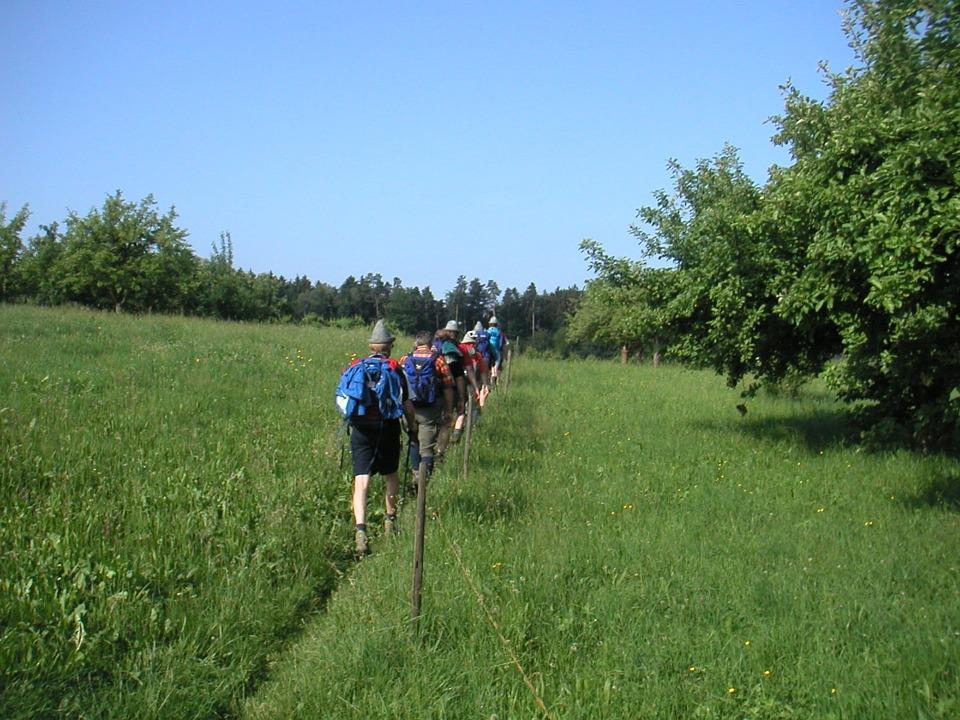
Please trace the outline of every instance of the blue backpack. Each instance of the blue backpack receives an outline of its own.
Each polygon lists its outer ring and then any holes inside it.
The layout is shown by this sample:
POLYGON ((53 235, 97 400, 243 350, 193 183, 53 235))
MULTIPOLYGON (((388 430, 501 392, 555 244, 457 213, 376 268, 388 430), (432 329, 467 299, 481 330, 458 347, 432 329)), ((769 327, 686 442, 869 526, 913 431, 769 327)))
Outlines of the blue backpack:
POLYGON ((502 337, 500 329, 496 326, 487 330, 490 344, 495 351, 499 352, 502 344, 502 337))
POLYGON ((475 331, 476 339, 475 348, 484 358, 488 363, 490 359, 490 337, 487 331, 483 330, 475 331))
POLYGON ((437 357, 435 352, 428 356, 421 357, 410 354, 406 357, 403 363, 403 368, 408 384, 409 397, 415 406, 425 407, 433 405, 437 398, 437 391, 438 381, 435 364, 437 357))
POLYGON ((402 396, 399 375, 391 371, 388 361, 377 357, 368 357, 358 361, 346 369, 342 374, 335 391, 335 402, 343 418, 348 419, 365 416, 370 408, 376 405, 383 419, 397 419, 403 415, 402 396))

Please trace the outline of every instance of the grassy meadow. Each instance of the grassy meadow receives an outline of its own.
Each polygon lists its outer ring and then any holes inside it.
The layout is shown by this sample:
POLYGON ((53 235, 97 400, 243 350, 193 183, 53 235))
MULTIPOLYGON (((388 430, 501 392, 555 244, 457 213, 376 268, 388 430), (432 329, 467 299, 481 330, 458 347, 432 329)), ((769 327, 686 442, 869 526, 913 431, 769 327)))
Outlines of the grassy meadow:
POLYGON ((217 323, 180 318, 138 318, 88 312, 0 306, 0 657, 0 717, 135 717, 204 718, 228 715, 264 671, 267 659, 298 631, 303 618, 319 608, 349 563, 352 540, 346 481, 339 473, 333 386, 350 350, 362 349, 363 332, 217 323))
MULTIPOLYGON (((496 393, 477 430, 467 479, 454 452, 430 485, 422 618, 418 637, 409 624, 413 531, 412 503, 401 511, 402 535, 390 541, 374 535, 373 556, 354 564, 347 470, 340 472, 332 387, 350 352, 363 349, 364 333, 0 307, 0 717, 279 718, 951 718, 960 715, 960 465, 955 459, 858 450, 838 406, 814 386, 795 398, 762 395, 740 417, 737 394, 711 373, 587 361, 520 360, 508 391, 496 393)), ((369 509, 381 508, 382 483, 374 482, 369 509)))

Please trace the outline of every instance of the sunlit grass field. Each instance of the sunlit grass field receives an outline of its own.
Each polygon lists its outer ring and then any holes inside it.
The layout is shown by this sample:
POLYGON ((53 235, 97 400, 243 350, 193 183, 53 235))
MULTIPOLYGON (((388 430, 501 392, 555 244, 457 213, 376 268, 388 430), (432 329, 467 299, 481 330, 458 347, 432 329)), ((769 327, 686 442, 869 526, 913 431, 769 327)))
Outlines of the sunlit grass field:
POLYGON ((247 718, 835 718, 944 718, 960 716, 960 577, 956 462, 901 453, 870 455, 843 444, 844 418, 828 397, 810 390, 797 400, 767 396, 749 404, 744 418, 735 410, 740 396, 709 373, 593 362, 524 361, 516 365, 511 389, 495 399, 480 426, 466 483, 451 468, 430 485, 433 519, 427 527, 422 630, 416 639, 408 629, 412 516, 406 513, 408 535, 362 563, 339 590, 330 606, 271 672, 271 681, 245 705, 247 718))
POLYGON ((211 717, 225 715, 262 675, 268 657, 299 631, 301 619, 318 608, 348 563, 351 537, 346 484, 338 473, 333 386, 349 352, 361 350, 364 333, 219 323, 178 318, 138 318, 86 312, 0 307, 0 717, 211 717))
MULTIPOLYGON (((960 513, 956 459, 857 450, 837 404, 815 387, 794 398, 760 396, 739 416, 739 395, 710 373, 603 363, 523 359, 514 364, 510 389, 498 391, 478 425, 466 480, 456 448, 430 486, 421 622, 416 636, 409 621, 414 504, 402 508, 403 535, 389 541, 375 534, 372 557, 353 563, 348 471, 341 470, 332 388, 350 353, 362 351, 366 333, 0 307, 0 717, 276 718, 951 718, 960 715, 960 513)), ((383 484, 374 482, 370 510, 380 507, 383 484)))

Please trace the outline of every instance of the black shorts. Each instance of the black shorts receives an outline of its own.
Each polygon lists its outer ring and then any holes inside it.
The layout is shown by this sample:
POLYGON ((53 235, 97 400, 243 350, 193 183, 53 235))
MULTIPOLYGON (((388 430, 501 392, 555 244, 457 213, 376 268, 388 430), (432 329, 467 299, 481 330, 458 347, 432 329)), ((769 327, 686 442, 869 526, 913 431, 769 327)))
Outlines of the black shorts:
POLYGON ((353 424, 351 428, 351 449, 354 475, 372 475, 376 474, 387 475, 398 471, 401 448, 401 431, 399 418, 371 425, 353 424))

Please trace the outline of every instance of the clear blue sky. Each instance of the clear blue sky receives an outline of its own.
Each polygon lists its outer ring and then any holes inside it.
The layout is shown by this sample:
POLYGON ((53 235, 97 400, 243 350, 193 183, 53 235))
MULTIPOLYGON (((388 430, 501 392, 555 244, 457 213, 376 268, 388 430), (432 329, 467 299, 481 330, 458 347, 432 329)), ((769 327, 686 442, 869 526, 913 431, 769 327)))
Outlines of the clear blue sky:
POLYGON ((726 141, 738 147, 748 173, 762 182, 771 163, 788 163, 788 154, 768 141, 775 129, 765 120, 783 109, 780 85, 789 78, 807 95, 826 96, 818 62, 839 70, 854 62, 841 27, 841 0, 746 0, 742 2, 372 2, 70 2, 6 1, 0 31, 0 196, 9 216, 27 202, 33 211, 26 235, 74 210, 84 215, 118 188, 132 201, 152 193, 163 211, 174 205, 197 253, 206 258, 222 230, 231 232, 237 267, 339 284, 348 276, 373 272, 443 294, 460 274, 522 289, 532 281, 542 290, 582 283, 590 276, 577 244, 590 236, 616 255, 638 255, 628 227, 656 189, 671 187, 665 161, 674 156, 685 166, 717 153, 726 141))

